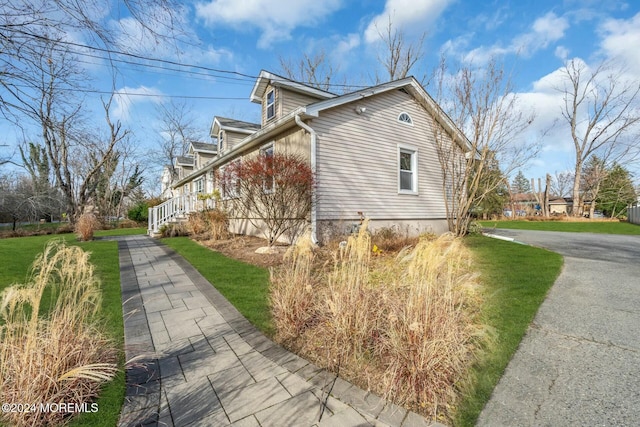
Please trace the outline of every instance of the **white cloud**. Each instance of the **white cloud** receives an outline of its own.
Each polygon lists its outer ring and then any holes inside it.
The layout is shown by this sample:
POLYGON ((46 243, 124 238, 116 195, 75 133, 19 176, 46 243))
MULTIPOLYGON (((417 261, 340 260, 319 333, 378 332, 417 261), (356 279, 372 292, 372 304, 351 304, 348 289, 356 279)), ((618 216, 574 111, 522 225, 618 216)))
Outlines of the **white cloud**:
POLYGON ((635 48, 640 45, 640 12, 628 20, 618 19, 610 19, 605 21, 601 26, 599 30, 602 37, 601 48, 603 52, 607 57, 621 59, 628 65, 629 69, 634 70, 638 73, 640 72, 640 49, 635 48))
POLYGON ((384 31, 388 24, 390 18, 394 26, 410 32, 417 29, 424 31, 427 26, 436 20, 449 4, 453 3, 454 0, 387 0, 384 11, 372 19, 364 33, 365 40, 369 43, 376 43, 380 38, 379 33, 384 31))
POLYGON ((114 118, 125 122, 129 117, 134 104, 139 104, 145 102, 161 103, 163 100, 162 93, 156 89, 143 86, 135 88, 126 86, 114 92, 114 96, 115 106, 112 115, 114 118))
POLYGON ((342 5, 342 0, 280 0, 276 6, 273 1, 265 0, 212 0, 206 3, 197 3, 196 8, 196 14, 210 26, 225 25, 240 27, 258 28, 262 33, 258 42, 258 48, 268 48, 273 43, 291 38, 290 33, 298 26, 314 27, 328 15, 339 9, 342 5))
POLYGON ((569 49, 564 46, 557 46, 554 53, 555 56, 563 61, 567 59, 569 55, 569 49))
POLYGON ((332 55, 337 59, 342 58, 354 49, 360 46, 361 42, 360 36, 354 33, 350 33, 344 38, 337 42, 334 49, 333 48, 332 55))
POLYGON ((541 17, 536 19, 532 25, 530 31, 516 36, 506 47, 499 44, 487 47, 483 46, 472 50, 465 55, 465 60, 477 63, 485 63, 492 57, 510 54, 516 54, 528 57, 540 50, 547 48, 550 44, 563 38, 565 33, 569 26, 569 22, 566 18, 556 16, 554 12, 549 12, 541 17))

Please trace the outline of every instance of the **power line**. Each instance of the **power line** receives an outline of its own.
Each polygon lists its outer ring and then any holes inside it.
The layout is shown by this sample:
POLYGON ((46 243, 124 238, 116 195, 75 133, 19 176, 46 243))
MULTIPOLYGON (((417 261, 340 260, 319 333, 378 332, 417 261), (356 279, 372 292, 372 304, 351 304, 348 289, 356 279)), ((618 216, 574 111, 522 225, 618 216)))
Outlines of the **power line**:
MULTIPOLYGON (((229 74, 239 77, 221 76, 212 76, 216 78, 246 82, 255 81, 258 76, 235 71, 209 67, 199 65, 182 63, 175 61, 149 57, 142 55, 119 51, 113 49, 103 48, 65 40, 58 40, 55 42, 81 48, 88 49, 113 55, 120 55, 146 61, 150 61, 180 67, 184 67, 212 72, 213 73, 229 74)), ((111 57, 103 57, 87 54, 89 53, 75 51, 74 54, 90 57, 139 66, 167 70, 167 68, 158 66, 130 61, 111 57)), ((328 83, 327 86, 338 88, 351 88, 353 89, 369 87, 365 85, 328 83)), ((44 41, 51 41, 46 37, 42 36, 22 30, 13 30, 13 31, 44 41)), ((208 74, 204 73, 198 73, 191 70, 185 70, 178 68, 169 68, 168 70, 195 75, 211 76, 208 74)), ((301 83, 313 86, 312 82, 306 81, 301 83)))
MULTIPOLYGON (((178 66, 193 68, 218 73, 236 75, 248 79, 255 80, 258 76, 246 74, 236 71, 212 68, 193 64, 186 64, 174 61, 149 57, 141 55, 88 45, 65 40, 57 40, 56 43, 59 43, 86 49, 107 53, 108 54, 121 55, 143 60, 178 66)), ((42 41, 51 41, 46 37, 42 36, 22 30, 14 30, 14 31, 42 41)))

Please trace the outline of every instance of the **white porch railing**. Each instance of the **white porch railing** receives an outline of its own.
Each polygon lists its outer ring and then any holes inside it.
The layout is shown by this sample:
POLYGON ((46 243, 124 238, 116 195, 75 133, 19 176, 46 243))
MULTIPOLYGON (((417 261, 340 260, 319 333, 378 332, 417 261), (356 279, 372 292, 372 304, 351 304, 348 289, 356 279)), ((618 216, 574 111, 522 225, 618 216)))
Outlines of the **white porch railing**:
POLYGON ((151 235, 158 233, 161 226, 171 221, 178 220, 190 213, 206 209, 211 209, 215 208, 215 200, 210 198, 198 200, 198 193, 192 193, 176 196, 156 206, 148 208, 148 233, 151 235))
POLYGON ((640 206, 639 204, 635 204, 635 206, 630 206, 627 212, 628 222, 640 225, 640 206))

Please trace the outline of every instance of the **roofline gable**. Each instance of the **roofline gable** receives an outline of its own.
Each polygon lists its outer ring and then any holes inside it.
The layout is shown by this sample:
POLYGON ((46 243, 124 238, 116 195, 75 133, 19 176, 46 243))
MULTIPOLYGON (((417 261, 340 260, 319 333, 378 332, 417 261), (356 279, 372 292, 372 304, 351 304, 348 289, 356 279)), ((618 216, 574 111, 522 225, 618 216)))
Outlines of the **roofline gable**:
POLYGON ((327 99, 337 97, 337 95, 329 92, 300 83, 264 70, 261 71, 255 83, 250 95, 250 101, 256 103, 261 103, 266 89, 269 85, 283 87, 295 92, 306 94, 314 97, 327 99))
POLYGON ((217 137, 218 131, 222 130, 245 134, 250 135, 256 132, 260 127, 257 123, 243 122, 245 123, 257 126, 258 129, 253 130, 249 129, 230 126, 222 124, 219 119, 225 119, 225 118, 215 116, 210 129, 210 136, 217 137))
POLYGON ((404 78, 353 92, 330 99, 321 101, 308 105, 304 109, 306 114, 313 117, 318 117, 319 112, 332 108, 350 103, 359 101, 366 98, 393 90, 404 88, 408 89, 408 93, 419 101, 460 147, 467 150, 471 150, 472 144, 464 134, 444 111, 417 81, 413 76, 404 78))

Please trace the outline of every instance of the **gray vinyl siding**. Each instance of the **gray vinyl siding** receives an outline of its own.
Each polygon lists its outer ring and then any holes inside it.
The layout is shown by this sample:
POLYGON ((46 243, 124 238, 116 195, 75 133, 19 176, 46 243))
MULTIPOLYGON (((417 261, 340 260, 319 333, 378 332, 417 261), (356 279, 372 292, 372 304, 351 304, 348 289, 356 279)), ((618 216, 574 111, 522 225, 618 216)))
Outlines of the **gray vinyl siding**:
POLYGON ((281 115, 283 116, 301 106, 305 106, 312 103, 317 102, 321 98, 316 98, 311 96, 279 88, 278 92, 280 93, 280 103, 281 105, 279 110, 281 115))
POLYGON ((262 99, 262 126, 263 126, 272 121, 280 118, 299 107, 308 105, 323 99, 312 96, 303 94, 280 87, 275 88, 275 115, 273 118, 267 119, 266 115, 267 99, 267 95, 274 87, 269 84, 262 99))
POLYGON ((313 119, 310 124, 318 134, 317 144, 318 220, 350 220, 358 218, 357 212, 362 212, 371 219, 438 219, 446 217, 442 189, 442 175, 434 143, 432 127, 435 123, 425 110, 409 95, 400 91, 393 91, 321 112, 318 119, 313 119), (413 147, 417 150, 418 189, 417 195, 399 194, 398 173, 398 143, 413 147), (401 112, 408 112, 413 120, 413 126, 398 122, 397 118, 401 112), (356 106, 366 107, 366 111, 358 116, 354 110, 356 106))
POLYGON ((239 143, 249 135, 246 134, 238 133, 230 131, 225 131, 225 135, 226 139, 225 143, 226 145, 225 151, 227 152, 231 150, 239 143))

